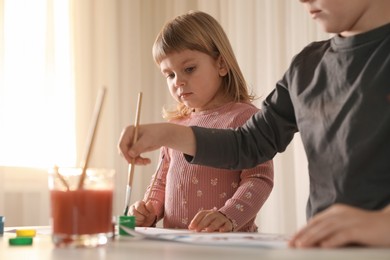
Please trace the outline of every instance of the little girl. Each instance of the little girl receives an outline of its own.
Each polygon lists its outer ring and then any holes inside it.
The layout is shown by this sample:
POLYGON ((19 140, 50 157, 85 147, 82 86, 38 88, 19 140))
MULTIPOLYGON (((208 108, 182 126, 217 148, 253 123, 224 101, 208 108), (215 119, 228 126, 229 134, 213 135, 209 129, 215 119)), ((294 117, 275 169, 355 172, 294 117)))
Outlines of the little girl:
MULTIPOLYGON (((164 118, 174 123, 189 126, 194 125, 211 128, 236 128, 246 122, 258 109, 250 103, 254 97, 248 93, 247 86, 228 39, 220 24, 208 14, 197 11, 191 11, 186 14, 177 17, 167 23, 158 35, 153 46, 153 56, 167 82, 168 89, 178 104, 176 109, 163 109, 164 118)), ((134 203, 130 208, 130 215, 136 216, 136 226, 153 226, 162 218, 164 228, 176 228, 212 232, 216 231, 223 232, 235 231, 256 232, 258 227, 254 223, 258 212, 268 197, 273 187, 273 165, 271 160, 248 170, 227 170, 189 164, 180 152, 164 147, 161 150, 161 164, 146 192, 144 200, 134 203)))

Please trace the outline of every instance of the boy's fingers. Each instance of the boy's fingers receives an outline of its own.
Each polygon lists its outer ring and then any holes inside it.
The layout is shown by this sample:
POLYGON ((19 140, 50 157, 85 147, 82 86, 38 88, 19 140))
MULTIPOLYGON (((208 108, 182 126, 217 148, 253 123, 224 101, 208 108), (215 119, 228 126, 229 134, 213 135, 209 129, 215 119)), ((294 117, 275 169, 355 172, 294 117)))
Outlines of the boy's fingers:
POLYGON ((134 127, 132 126, 126 126, 128 127, 124 128, 120 136, 119 143, 118 141, 117 147, 119 154, 129 163, 134 163, 138 165, 146 165, 151 163, 151 162, 150 158, 146 158, 142 157, 138 151, 139 149, 139 144, 137 143, 133 144, 133 140, 132 140, 134 132, 134 127))
POLYGON ((120 137, 118 145, 118 150, 121 155, 130 163, 132 158, 130 156, 128 152, 131 145, 132 144, 133 128, 132 126, 127 126, 127 127, 123 129, 120 135, 120 137))

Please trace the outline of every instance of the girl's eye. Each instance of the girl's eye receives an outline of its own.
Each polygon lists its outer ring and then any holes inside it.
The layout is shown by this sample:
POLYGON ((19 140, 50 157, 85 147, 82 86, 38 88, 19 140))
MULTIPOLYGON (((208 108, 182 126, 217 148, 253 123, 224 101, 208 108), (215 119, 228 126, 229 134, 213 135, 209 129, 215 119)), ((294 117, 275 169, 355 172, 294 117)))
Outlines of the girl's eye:
POLYGON ((184 70, 188 73, 189 73, 194 71, 195 69, 195 67, 189 67, 184 70))
POLYGON ((175 77, 175 76, 172 72, 171 74, 167 74, 166 77, 166 78, 171 79, 175 77))

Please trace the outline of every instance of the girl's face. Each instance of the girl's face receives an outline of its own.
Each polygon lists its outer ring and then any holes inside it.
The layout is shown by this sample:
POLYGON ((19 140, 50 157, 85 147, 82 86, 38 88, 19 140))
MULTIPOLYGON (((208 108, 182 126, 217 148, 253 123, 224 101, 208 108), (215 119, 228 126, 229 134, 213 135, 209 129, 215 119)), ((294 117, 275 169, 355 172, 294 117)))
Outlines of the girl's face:
POLYGON ((299 1, 303 3, 313 19, 315 20, 324 28, 325 32, 339 34, 343 36, 350 36, 370 30, 382 24, 385 21, 379 21, 384 17, 378 14, 381 4, 376 4, 377 0, 303 0, 299 1))
POLYGON ((182 51, 169 53, 160 63, 160 69, 162 73, 166 78, 167 84, 172 97, 177 101, 196 111, 208 110, 219 106, 226 103, 221 90, 222 84, 222 77, 227 74, 227 70, 223 61, 219 58, 215 60, 210 56, 202 52, 189 50, 184 50, 182 51))

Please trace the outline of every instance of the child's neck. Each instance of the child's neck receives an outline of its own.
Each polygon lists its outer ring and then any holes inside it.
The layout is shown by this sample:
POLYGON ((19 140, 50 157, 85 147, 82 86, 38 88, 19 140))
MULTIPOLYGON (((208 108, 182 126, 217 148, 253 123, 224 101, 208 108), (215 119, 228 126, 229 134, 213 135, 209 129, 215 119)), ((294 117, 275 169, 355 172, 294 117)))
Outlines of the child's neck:
POLYGON ((351 28, 350 30, 344 31, 340 33, 341 36, 346 37, 352 36, 366 32, 377 28, 390 23, 390 1, 381 1, 382 4, 376 4, 378 5, 373 4, 373 7, 365 13, 360 18, 351 28))

